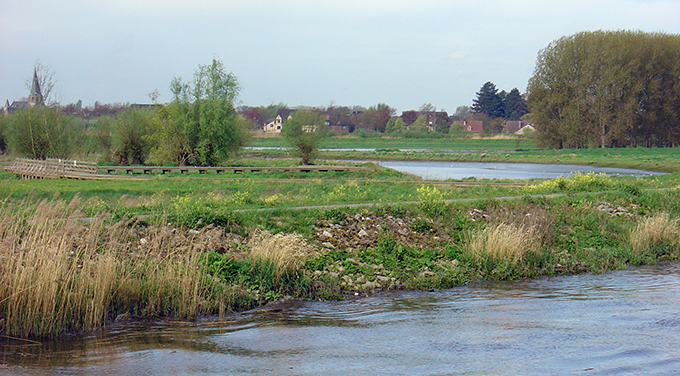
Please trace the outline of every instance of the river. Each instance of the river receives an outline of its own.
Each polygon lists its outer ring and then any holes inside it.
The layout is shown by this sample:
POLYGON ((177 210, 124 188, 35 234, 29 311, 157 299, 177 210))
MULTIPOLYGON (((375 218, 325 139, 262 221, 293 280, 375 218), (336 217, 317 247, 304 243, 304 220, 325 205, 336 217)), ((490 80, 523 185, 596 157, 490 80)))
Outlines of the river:
POLYGON ((680 263, 667 263, 656 266, 637 267, 624 271, 505 282, 482 282, 448 290, 429 292, 406 291, 336 302, 301 302, 281 311, 234 314, 220 321, 206 320, 199 322, 121 322, 95 334, 75 335, 34 345, 4 339, 0 374, 53 375, 91 374, 154 375, 264 374, 277 375, 593 375, 668 375, 680 373, 680 263))

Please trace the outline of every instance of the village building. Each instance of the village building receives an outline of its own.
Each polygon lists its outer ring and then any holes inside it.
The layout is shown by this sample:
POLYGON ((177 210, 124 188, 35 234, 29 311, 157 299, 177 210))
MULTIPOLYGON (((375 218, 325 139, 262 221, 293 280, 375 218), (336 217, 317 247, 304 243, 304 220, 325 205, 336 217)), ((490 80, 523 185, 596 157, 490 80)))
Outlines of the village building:
POLYGON ((522 121, 519 120, 515 121, 506 121, 505 126, 506 133, 511 134, 515 134, 519 131, 523 129, 524 127, 532 125, 531 124, 531 123, 527 121, 522 121))
POLYGON ((9 100, 6 100, 6 103, 2 110, 5 115, 11 115, 16 111, 22 108, 44 105, 44 99, 41 90, 37 74, 37 70, 34 70, 34 74, 30 92, 29 97, 25 100, 14 100, 10 105, 9 100))
POLYGON ((483 123, 482 121, 474 120, 464 120, 463 125, 465 130, 476 134, 482 134, 484 129, 483 128, 483 123))
POLYGON ((292 115, 296 110, 290 109, 279 109, 275 118, 267 120, 263 127, 263 131, 266 133, 280 133, 282 129, 284 121, 290 119, 292 115))

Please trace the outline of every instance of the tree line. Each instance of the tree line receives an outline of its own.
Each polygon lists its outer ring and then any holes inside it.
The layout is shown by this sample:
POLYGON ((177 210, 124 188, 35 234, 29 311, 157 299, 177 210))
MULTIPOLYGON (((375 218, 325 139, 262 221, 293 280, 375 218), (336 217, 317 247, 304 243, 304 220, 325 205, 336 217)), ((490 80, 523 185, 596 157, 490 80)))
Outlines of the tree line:
MULTIPOLYGON (((171 81, 172 101, 143 108, 107 106, 94 106, 101 111, 96 121, 69 115, 74 112, 82 112, 78 105, 65 107, 36 105, 22 109, 9 116, 0 116, 0 153, 9 150, 19 155, 37 159, 70 157, 77 151, 82 154, 97 153, 106 161, 118 164, 166 164, 212 166, 220 164, 235 154, 240 147, 246 143, 249 135, 247 123, 238 114, 234 106, 240 88, 236 77, 227 71, 220 60, 214 58, 210 64, 199 66, 189 82, 176 77, 171 81)), ((152 95, 152 100, 156 101, 157 95, 152 95)))
POLYGON ((677 146, 680 142, 680 36, 661 33, 648 33, 637 31, 596 31, 592 32, 582 32, 555 40, 539 52, 535 69, 527 88, 528 101, 532 114, 532 121, 536 127, 539 146, 554 148, 566 148, 642 146, 651 147, 677 146))

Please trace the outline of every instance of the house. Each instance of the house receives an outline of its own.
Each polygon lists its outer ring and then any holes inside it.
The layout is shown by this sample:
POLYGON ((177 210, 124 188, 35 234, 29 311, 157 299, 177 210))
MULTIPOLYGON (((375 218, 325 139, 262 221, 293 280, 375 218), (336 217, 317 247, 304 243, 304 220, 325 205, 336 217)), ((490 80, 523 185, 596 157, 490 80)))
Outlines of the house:
POLYGON ((286 120, 290 119, 292 115, 296 110, 286 109, 279 109, 275 118, 271 119, 268 119, 263 128, 264 133, 280 133, 282 129, 283 123, 286 120))
POLYGON ((525 127, 531 125, 530 122, 517 120, 518 121, 506 121, 505 126, 506 133, 507 133, 511 134, 516 133, 525 127))
POLYGON ((465 130, 476 134, 480 134, 483 133, 483 123, 482 121, 472 120, 464 120, 463 125, 465 130))
POLYGON ((516 132, 514 133, 520 135, 525 133, 526 132, 531 132, 535 131, 535 128, 531 125, 533 124, 527 124, 527 125, 523 127, 516 132))

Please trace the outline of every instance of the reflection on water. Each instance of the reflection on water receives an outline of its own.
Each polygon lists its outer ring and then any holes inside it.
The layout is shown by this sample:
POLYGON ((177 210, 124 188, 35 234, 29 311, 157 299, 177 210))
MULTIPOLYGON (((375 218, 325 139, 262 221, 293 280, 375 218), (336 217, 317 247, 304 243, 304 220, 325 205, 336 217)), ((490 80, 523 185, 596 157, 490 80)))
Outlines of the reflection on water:
POLYGON ((593 172, 610 175, 641 176, 658 175, 662 173, 630 169, 600 167, 573 165, 518 163, 464 162, 411 161, 381 161, 379 165, 428 179, 434 179, 438 180, 453 179, 457 180, 471 177, 476 178, 499 179, 551 179, 563 176, 568 177, 578 172, 583 173, 593 172))
POLYGON ((525 375, 564 374, 677 374, 680 369, 680 264, 675 263, 596 275, 583 275, 512 282, 478 283, 459 288, 434 292, 404 292, 340 302, 307 302, 290 310, 233 315, 220 322, 131 322, 117 324, 99 333, 71 336, 55 341, 47 341, 38 346, 20 346, 18 342, 4 341, 1 370, 13 374, 241 374, 405 374, 525 375))

